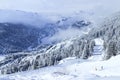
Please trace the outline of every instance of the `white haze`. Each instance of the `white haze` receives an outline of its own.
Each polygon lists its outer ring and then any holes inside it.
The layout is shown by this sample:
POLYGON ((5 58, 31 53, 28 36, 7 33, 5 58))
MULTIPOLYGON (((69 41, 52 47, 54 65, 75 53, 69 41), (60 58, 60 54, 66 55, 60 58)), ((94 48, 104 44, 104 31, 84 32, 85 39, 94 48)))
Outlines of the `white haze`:
POLYGON ((53 36, 47 39, 48 40, 53 41, 57 41, 66 40, 71 38, 78 37, 82 36, 83 34, 87 34, 89 30, 89 28, 84 28, 82 29, 81 27, 81 30, 76 28, 71 28, 69 27, 68 29, 64 30, 58 30, 60 31, 53 36))
POLYGON ((33 12, 39 12, 56 14, 57 13, 66 13, 75 12, 80 10, 89 11, 94 11, 98 14, 103 15, 108 15, 106 14, 110 13, 108 14, 113 13, 120 10, 120 4, 119 6, 120 0, 33 0, 35 1, 31 0, 0 0, 0 9, 6 9, 19 10, 33 12))
POLYGON ((46 17, 42 15, 35 13, 26 12, 22 11, 14 10, 0 10, 0 23, 8 22, 9 24, 9 22, 12 23, 22 23, 26 25, 29 25, 38 27, 42 27, 45 23, 50 22, 51 22, 50 19, 49 19, 46 17))
POLYGON ((33 0, 35 1, 31 0, 0 0, 0 9, 15 10, 17 10, 29 12, 36 12, 44 15, 49 17, 50 19, 52 15, 52 20, 56 20, 56 18, 58 18, 58 16, 63 15, 73 14, 79 12, 79 11, 83 11, 93 13, 95 18, 97 18, 98 21, 100 17, 101 18, 102 18, 107 16, 115 12, 116 12, 120 11, 120 4, 119 6, 120 0, 33 0), (55 16, 57 15, 57 17, 55 16))
MULTIPOLYGON (((99 20, 99 19, 107 16, 115 12, 116 12, 120 11, 120 4, 119 6, 120 0, 33 0, 35 1, 31 0, 0 0, 0 9, 11 10, 18 10, 22 11, 29 12, 39 13, 45 16, 46 16, 52 20, 56 20, 57 19, 63 15, 67 16, 72 14, 79 13, 77 12, 82 11, 94 14, 94 18, 95 20, 99 20)), ((36 22, 34 21, 32 21, 30 22, 35 24, 36 22)), ((29 20, 32 20, 33 17, 29 17, 32 18, 29 20)), ((37 19, 36 21, 38 21, 37 19)), ((46 19, 45 21, 47 21, 46 19)))

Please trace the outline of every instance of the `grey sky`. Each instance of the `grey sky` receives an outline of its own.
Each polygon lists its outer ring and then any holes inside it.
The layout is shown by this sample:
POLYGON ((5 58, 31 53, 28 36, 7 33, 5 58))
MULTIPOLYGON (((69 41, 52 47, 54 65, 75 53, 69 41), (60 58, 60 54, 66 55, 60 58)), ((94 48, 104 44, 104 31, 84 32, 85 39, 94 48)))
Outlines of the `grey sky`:
POLYGON ((95 11, 100 12, 98 11, 102 12, 107 11, 104 13, 112 12, 110 13, 115 12, 120 10, 120 5, 119 7, 120 0, 0 0, 0 9, 5 9, 20 10, 26 11, 39 12, 47 12, 62 13, 64 12, 67 13, 75 11, 83 10, 88 11, 95 11))

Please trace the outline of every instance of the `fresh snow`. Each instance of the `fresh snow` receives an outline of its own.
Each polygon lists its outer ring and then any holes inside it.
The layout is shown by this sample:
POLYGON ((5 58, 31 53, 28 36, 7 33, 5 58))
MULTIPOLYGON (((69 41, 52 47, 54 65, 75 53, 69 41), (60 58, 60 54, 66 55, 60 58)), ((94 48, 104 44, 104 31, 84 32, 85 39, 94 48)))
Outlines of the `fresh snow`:
POLYGON ((99 38, 98 38, 94 40, 96 44, 95 48, 94 46, 94 50, 93 54, 95 55, 99 55, 103 53, 103 40, 99 38))
POLYGON ((4 55, 0 55, 0 61, 1 61, 6 57, 4 55))
POLYGON ((97 45, 101 45, 102 46, 104 42, 101 38, 99 38, 95 39, 96 46, 97 45))
POLYGON ((96 45, 94 48, 94 54, 94 55, 89 58, 90 59, 85 60, 81 59, 77 59, 76 57, 71 57, 61 60, 58 65, 42 68, 41 69, 28 71, 22 72, 17 73, 8 75, 0 75, 0 80, 119 80, 120 78, 120 62, 119 64, 120 60, 120 56, 113 57, 109 60, 105 61, 103 61, 100 59, 103 51, 102 47, 103 41, 102 39, 95 39, 96 45), (95 54, 97 51, 95 50, 98 50, 99 54, 97 55, 95 54))

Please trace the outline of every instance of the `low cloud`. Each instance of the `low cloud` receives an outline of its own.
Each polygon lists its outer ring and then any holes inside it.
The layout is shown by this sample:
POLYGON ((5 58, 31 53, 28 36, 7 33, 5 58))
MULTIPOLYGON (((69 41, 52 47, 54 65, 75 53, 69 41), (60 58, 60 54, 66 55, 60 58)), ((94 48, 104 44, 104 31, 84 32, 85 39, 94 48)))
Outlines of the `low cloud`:
POLYGON ((59 30, 59 32, 58 32, 53 36, 48 39, 50 41, 60 41, 72 38, 83 35, 83 34, 87 33, 88 29, 86 30, 85 28, 81 29, 73 28, 69 28, 65 30, 59 30), (84 30, 83 31, 83 29, 84 29, 84 30))

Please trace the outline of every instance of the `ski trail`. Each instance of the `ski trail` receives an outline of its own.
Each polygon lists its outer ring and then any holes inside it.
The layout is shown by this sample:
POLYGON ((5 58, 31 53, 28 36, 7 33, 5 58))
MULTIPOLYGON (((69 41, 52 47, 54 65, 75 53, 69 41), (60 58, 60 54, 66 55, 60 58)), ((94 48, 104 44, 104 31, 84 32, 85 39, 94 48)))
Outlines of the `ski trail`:
POLYGON ((98 38, 93 41, 95 41, 95 45, 93 49, 94 51, 93 52, 93 56, 89 58, 89 60, 98 61, 102 59, 103 49, 103 40, 100 38, 98 38))

